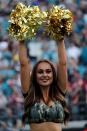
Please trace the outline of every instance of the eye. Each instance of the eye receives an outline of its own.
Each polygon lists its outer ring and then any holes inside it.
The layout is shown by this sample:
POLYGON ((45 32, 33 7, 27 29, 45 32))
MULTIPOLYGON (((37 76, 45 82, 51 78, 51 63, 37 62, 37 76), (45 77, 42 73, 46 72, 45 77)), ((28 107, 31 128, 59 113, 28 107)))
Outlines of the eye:
POLYGON ((41 69, 36 72, 39 74, 43 74, 44 72, 48 74, 49 74, 53 71, 51 69, 41 70, 41 69))
POLYGON ((45 71, 42 70, 38 70, 37 73, 41 74, 45 71))
POLYGON ((48 74, 52 72, 52 70, 48 69, 47 68, 46 73, 48 73, 48 74))

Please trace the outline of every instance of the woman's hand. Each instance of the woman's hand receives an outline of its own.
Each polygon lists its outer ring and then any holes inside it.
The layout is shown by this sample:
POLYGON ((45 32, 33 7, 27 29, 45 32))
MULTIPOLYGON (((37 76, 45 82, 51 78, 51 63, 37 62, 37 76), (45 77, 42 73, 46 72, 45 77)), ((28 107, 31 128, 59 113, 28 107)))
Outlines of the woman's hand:
POLYGON ((62 45, 65 46, 64 43, 64 38, 63 38, 59 40, 55 40, 57 45, 59 48, 62 47, 62 45), (60 46, 61 47, 59 47, 59 46, 60 46))
POLYGON ((19 44, 24 44, 25 42, 25 40, 21 40, 20 39, 19 44))

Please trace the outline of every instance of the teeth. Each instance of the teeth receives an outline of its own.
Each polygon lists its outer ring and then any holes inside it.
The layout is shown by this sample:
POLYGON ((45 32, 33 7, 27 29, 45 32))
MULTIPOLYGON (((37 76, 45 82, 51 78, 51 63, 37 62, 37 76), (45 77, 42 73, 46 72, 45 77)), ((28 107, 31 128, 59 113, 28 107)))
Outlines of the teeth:
POLYGON ((49 81, 47 80, 41 80, 44 81, 49 81))
POLYGON ((46 80, 47 81, 49 79, 43 79, 41 80, 46 80))

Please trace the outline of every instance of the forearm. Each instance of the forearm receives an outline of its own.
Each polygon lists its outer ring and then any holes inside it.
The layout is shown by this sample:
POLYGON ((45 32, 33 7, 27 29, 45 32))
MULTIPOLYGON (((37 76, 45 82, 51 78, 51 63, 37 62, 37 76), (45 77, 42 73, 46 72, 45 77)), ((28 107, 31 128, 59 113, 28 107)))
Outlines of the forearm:
POLYGON ((64 40, 60 40, 62 41, 57 42, 58 48, 58 52, 59 64, 66 65, 67 60, 65 47, 64 40))
POLYGON ((30 84, 30 70, 31 70, 29 61, 28 60, 27 53, 27 49, 24 42, 22 41, 20 41, 19 44, 19 54, 20 68, 21 66, 20 71, 21 84, 22 92, 24 93, 28 92, 30 84))
POLYGON ((19 60, 21 65, 26 65, 28 62, 27 51, 24 41, 19 41, 19 60))
POLYGON ((67 63, 66 52, 65 47, 64 40, 62 40, 57 43, 58 47, 58 56, 59 60, 58 67, 58 81, 59 87, 62 93, 65 94, 66 93, 67 85, 67 79, 68 81, 67 73, 67 63))

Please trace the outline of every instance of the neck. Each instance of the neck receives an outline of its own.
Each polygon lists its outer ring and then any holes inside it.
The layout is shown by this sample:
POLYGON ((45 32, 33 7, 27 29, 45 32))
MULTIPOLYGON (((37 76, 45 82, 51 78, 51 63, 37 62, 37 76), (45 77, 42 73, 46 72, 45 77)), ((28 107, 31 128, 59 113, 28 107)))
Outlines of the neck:
POLYGON ((48 103, 49 99, 49 87, 41 87, 41 91, 43 96, 43 101, 46 103, 48 103))

